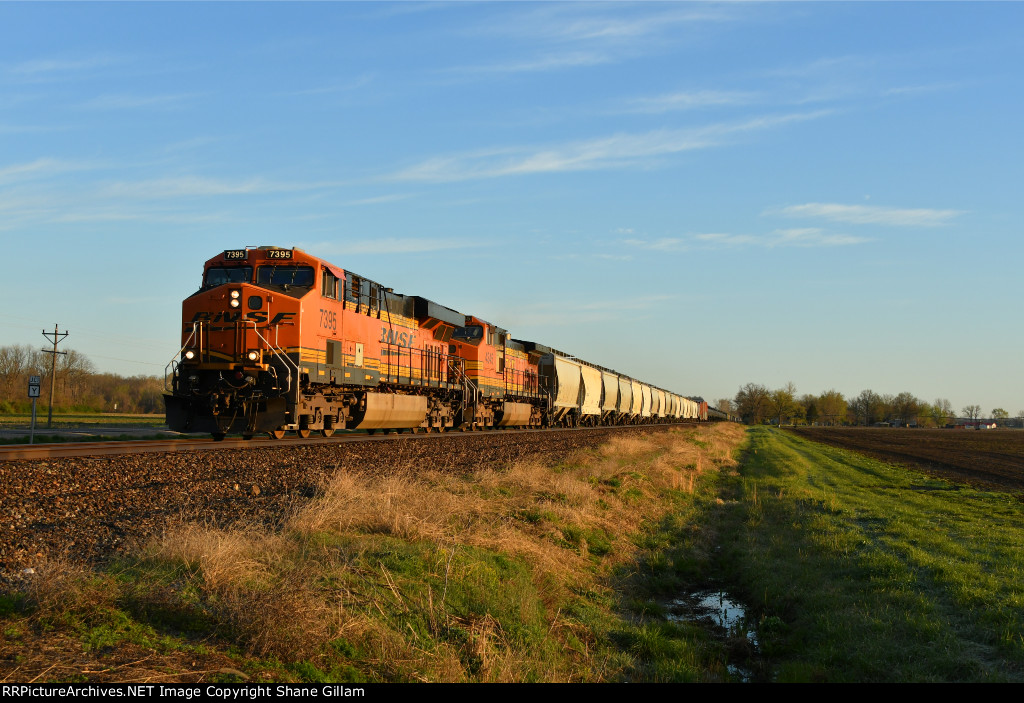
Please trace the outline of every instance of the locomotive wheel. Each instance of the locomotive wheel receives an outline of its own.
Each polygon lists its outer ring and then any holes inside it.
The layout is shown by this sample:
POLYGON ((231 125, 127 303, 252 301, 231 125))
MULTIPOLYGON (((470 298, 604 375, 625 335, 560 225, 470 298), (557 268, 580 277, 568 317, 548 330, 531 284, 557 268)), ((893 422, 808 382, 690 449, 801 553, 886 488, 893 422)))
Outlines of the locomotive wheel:
POLYGON ((267 433, 271 438, 279 440, 285 436, 285 430, 274 430, 267 433))
POLYGON ((331 437, 334 433, 336 431, 332 428, 329 429, 325 428, 321 430, 321 432, 322 436, 326 438, 327 438, 331 437))
POLYGON ((311 429, 306 428, 296 430, 298 437, 305 439, 309 437, 311 433, 311 429))
POLYGON ((368 429, 370 430, 366 430, 367 434, 368 435, 372 436, 377 431, 374 429, 368 429))
POLYGON ((423 428, 417 427, 413 427, 415 428, 411 428, 411 433, 414 434, 418 434, 421 430, 423 428))
POLYGON ((253 434, 251 433, 244 433, 242 436, 243 440, 249 441, 248 440, 253 440, 253 434))
POLYGON ((219 442, 219 441, 223 441, 226 435, 226 433, 225 433, 219 432, 221 433, 212 433, 212 436, 213 440, 219 442))

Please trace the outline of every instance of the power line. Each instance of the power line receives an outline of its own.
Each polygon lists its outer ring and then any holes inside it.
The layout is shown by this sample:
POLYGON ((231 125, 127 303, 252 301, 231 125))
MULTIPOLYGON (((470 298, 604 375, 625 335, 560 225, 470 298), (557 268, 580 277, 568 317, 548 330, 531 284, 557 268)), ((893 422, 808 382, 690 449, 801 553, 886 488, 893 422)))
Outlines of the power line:
MULTIPOLYGON (((81 336, 97 338, 106 341, 112 341, 122 345, 127 344, 161 351, 167 349, 168 345, 153 339, 133 337, 125 335, 112 335, 106 331, 95 331, 87 328, 78 332, 81 336)), ((33 322, 33 319, 7 314, 0 314, 0 319, 33 322)), ((14 327, 26 329, 34 329, 35 325, 7 323, 5 327, 14 327)))
MULTIPOLYGON (((56 372, 56 359, 58 354, 62 354, 66 355, 67 351, 61 352, 57 351, 57 345, 67 337, 69 333, 66 331, 62 333, 59 330, 59 325, 55 324, 55 328, 52 336, 53 350, 42 349, 43 352, 52 354, 50 382, 50 391, 48 417, 47 428, 52 428, 53 400, 56 372)), ((42 334, 49 340, 51 334, 43 329, 42 334)))

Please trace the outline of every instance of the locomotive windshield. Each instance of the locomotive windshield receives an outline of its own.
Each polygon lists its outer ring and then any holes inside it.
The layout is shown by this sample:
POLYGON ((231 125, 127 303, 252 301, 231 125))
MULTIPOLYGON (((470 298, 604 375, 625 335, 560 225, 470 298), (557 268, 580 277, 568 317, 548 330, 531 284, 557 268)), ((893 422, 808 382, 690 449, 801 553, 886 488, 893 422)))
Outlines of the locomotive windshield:
POLYGON ((475 345, 479 344, 483 337, 483 327, 480 325, 470 325, 463 327, 459 327, 454 330, 452 334, 452 338, 461 340, 469 343, 475 345))
POLYGON ((309 266, 289 265, 279 265, 277 266, 260 266, 257 270, 257 285, 268 287, 279 287, 287 291, 291 288, 303 288, 310 289, 315 283, 315 273, 313 267, 309 266))
POLYGON ((206 272, 202 289, 206 289, 230 283, 249 283, 252 279, 253 268, 250 266, 237 266, 233 267, 211 267, 206 272))

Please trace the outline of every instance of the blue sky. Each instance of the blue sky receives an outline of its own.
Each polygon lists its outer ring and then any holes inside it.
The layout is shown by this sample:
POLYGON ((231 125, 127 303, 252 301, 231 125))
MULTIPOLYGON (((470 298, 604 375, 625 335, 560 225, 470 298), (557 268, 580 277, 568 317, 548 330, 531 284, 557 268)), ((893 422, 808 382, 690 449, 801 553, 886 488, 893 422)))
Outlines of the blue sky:
POLYGON ((1024 410, 1021 266, 1024 5, 1017 3, 460 3, 421 3, 0 3, 0 236, 5 254, 0 344, 44 344, 41 328, 70 329, 65 345, 87 353, 101 370, 158 375, 177 350, 180 301, 198 287, 202 262, 222 250, 247 245, 297 246, 396 289, 492 320, 521 338, 537 340, 683 394, 730 398, 748 380, 776 388, 792 380, 800 393, 912 392, 923 399, 1024 410))

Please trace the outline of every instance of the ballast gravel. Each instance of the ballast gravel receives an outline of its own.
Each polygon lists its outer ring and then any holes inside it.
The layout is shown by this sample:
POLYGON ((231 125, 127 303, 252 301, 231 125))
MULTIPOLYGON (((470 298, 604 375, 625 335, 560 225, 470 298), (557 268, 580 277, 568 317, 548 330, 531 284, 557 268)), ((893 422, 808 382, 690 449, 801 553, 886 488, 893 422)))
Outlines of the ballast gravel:
POLYGON ((96 564, 140 545, 173 523, 184 521, 224 526, 240 523, 274 525, 311 497, 339 467, 372 475, 427 469, 466 473, 484 466, 499 467, 521 459, 540 458, 553 461, 575 450, 596 447, 612 434, 637 434, 663 430, 664 426, 556 432, 497 432, 453 434, 325 444, 292 444, 283 439, 279 447, 7 461, 0 462, 0 589, 16 586, 51 559, 64 558, 96 564))

